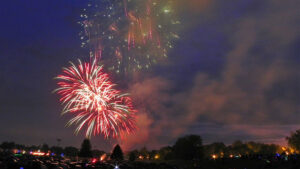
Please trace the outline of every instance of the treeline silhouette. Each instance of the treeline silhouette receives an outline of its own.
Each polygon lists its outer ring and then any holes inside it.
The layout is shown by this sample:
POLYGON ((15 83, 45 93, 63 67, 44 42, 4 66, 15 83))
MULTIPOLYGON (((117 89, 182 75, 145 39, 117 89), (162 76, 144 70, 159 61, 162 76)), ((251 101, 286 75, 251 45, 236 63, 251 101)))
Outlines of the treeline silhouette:
MULTIPOLYGON (((220 142, 213 143, 206 145, 202 145, 202 140, 200 136, 194 135, 190 135, 178 139, 173 146, 162 147, 161 149, 157 150, 149 150, 145 147, 139 150, 133 150, 128 153, 128 155, 132 161, 136 159, 155 159, 155 157, 163 160, 178 159, 188 160, 206 158, 211 158, 215 154, 215 158, 235 156, 241 155, 260 154, 280 154, 287 151, 280 146, 273 144, 268 144, 253 142, 248 142, 236 141, 231 145, 226 146, 224 143, 220 142)), ((39 150, 43 152, 47 152, 49 151, 59 155, 63 154, 70 157, 74 157, 78 156, 83 157, 98 157, 107 152, 99 150, 92 150, 92 146, 88 140, 84 140, 82 144, 80 149, 70 146, 65 147, 55 146, 50 147, 46 143, 38 146, 33 145, 31 146, 26 146, 21 144, 17 144, 13 142, 3 142, 0 146, 1 150, 10 150, 15 149, 29 151, 34 151, 39 150)))
POLYGON ((72 158, 76 157, 87 160, 84 163, 92 163, 88 160, 94 157, 98 159, 104 155, 106 159, 106 163, 109 164, 117 163, 122 164, 123 168, 136 168, 133 166, 144 166, 139 168, 145 168, 157 165, 156 167, 165 166, 162 168, 180 168, 184 169, 203 168, 207 169, 214 168, 226 169, 233 168, 237 169, 240 168, 254 169, 265 168, 275 168, 281 169, 300 168, 300 159, 298 154, 300 146, 300 129, 295 132, 290 134, 286 139, 288 143, 288 147, 283 147, 279 145, 271 144, 267 144, 250 141, 250 142, 235 141, 230 145, 226 145, 221 142, 217 142, 205 145, 202 144, 202 138, 198 135, 188 135, 177 139, 174 145, 161 148, 157 150, 149 150, 145 147, 139 149, 124 153, 119 145, 115 146, 111 153, 99 150, 93 150, 90 142, 87 138, 83 142, 80 149, 69 146, 66 147, 56 146, 49 147, 46 143, 38 146, 27 146, 10 142, 3 142, 0 146, 0 152, 8 152, 21 153, 20 151, 28 152, 33 151, 51 152, 52 156, 72 158))

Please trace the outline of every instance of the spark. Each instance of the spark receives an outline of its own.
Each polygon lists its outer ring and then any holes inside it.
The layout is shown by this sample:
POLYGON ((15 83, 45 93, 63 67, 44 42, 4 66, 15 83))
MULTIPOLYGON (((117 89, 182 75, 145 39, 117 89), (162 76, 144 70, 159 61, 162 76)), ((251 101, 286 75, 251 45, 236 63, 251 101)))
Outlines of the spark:
POLYGON ((101 51, 105 57, 98 59, 102 64, 105 64, 108 70, 123 74, 141 70, 149 69, 153 65, 166 60, 169 51, 173 48, 175 40, 180 39, 177 33, 177 24, 181 24, 177 17, 175 11, 172 9, 175 3, 171 0, 100 0, 90 0, 89 6, 81 13, 82 19, 80 23, 83 29, 79 36, 82 37, 82 46, 87 48, 91 51, 91 57, 95 57, 99 58, 99 51, 101 51))

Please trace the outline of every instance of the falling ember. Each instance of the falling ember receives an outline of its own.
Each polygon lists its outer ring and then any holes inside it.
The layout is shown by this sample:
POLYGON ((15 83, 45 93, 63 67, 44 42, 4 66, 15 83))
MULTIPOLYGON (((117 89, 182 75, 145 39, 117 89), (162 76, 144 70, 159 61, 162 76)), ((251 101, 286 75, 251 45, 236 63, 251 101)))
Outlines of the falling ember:
POLYGON ((77 125, 75 132, 77 134, 86 126, 86 137, 90 138, 93 135, 103 134, 107 138, 111 136, 115 138, 120 136, 120 132, 132 133, 135 128, 135 110, 133 109, 132 102, 128 94, 123 94, 114 88, 115 85, 109 79, 108 74, 104 73, 102 66, 98 66, 95 59, 94 64, 86 63, 82 63, 79 59, 79 65, 77 66, 71 62, 71 66, 63 69, 63 73, 55 78, 59 80, 58 84, 59 88, 55 90, 61 97, 60 100, 64 106, 62 114, 68 114, 76 115, 67 124, 67 126, 73 125, 77 125))
POLYGON ((91 58, 102 58, 97 60, 106 66, 107 70, 123 75, 136 71, 149 69, 153 65, 166 60, 169 51, 174 44, 175 40, 179 38, 177 31, 179 22, 177 12, 173 9, 174 5, 173 0, 92 0, 88 0, 89 4, 82 14, 80 23, 83 29, 81 33, 79 34, 82 41, 82 47, 87 47, 91 52, 91 58), (102 53, 98 54, 100 50, 102 53))

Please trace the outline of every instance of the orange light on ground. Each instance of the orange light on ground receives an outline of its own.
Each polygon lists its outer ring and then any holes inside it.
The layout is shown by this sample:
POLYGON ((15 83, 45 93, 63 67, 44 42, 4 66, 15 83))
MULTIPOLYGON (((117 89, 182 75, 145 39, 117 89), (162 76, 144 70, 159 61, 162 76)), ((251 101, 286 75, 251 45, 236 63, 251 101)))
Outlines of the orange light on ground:
POLYGON ((217 155, 213 154, 215 155, 212 155, 213 160, 214 159, 217 159, 217 155))
POLYGON ((159 159, 159 155, 157 155, 159 154, 155 155, 154 159, 155 157, 155 159, 159 159))
POLYGON ((141 155, 140 154, 139 159, 143 160, 141 159, 143 159, 145 158, 141 155))
POLYGON ((224 156, 224 152, 221 152, 220 155, 221 158, 225 157, 224 156))
POLYGON ((234 156, 232 154, 228 157, 233 158, 234 156))
POLYGON ((106 154, 104 154, 100 157, 100 161, 104 161, 106 158, 106 154))
POLYGON ((32 152, 32 155, 37 156, 44 156, 46 154, 43 152, 32 152))

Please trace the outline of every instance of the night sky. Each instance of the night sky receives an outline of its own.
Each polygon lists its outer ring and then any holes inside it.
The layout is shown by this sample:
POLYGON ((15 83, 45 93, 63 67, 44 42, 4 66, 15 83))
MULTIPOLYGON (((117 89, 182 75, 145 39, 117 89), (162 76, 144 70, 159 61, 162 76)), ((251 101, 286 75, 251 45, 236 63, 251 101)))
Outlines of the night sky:
MULTIPOLYGON (((138 111, 137 122, 139 129, 136 134, 120 142, 127 149, 143 147, 156 148, 174 143, 178 137, 188 134, 198 134, 202 136, 204 143, 221 142, 229 144, 236 140, 286 144, 284 138, 294 131, 300 128, 300 73, 299 69, 300 59, 300 1, 294 0, 228 0, 224 1, 210 0, 176 0, 176 9, 182 23, 179 29, 180 38, 176 43, 174 49, 169 52, 169 62, 157 65, 147 72, 140 72, 142 78, 128 82, 128 88, 124 89, 130 92, 138 111)), ((27 1, 17 0, 13 1, 5 0, 1 2, 0 11, 1 26, 0 39, 0 141, 13 141, 17 143, 29 145, 47 143, 55 146, 59 137, 62 141, 61 146, 71 145, 79 147, 84 137, 84 132, 77 136, 73 134, 75 127, 66 128, 65 124, 71 116, 60 116, 62 107, 58 101, 59 96, 51 92, 57 87, 54 77, 60 73, 63 66, 67 66, 69 61, 74 61, 78 58, 83 58, 87 56, 87 51, 79 46, 81 42, 78 34, 82 29, 78 23, 80 12, 88 3, 84 0, 31 0, 27 1)), ((118 140, 105 140, 100 136, 92 138, 93 147, 98 149, 109 150, 118 140)))

